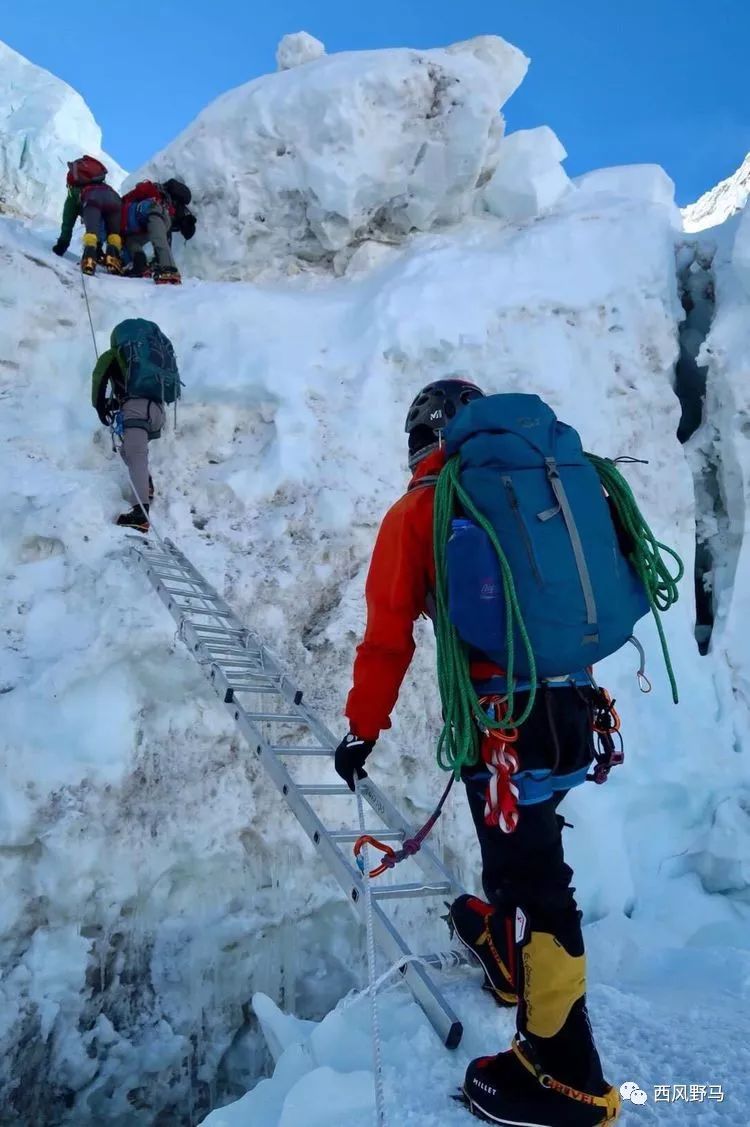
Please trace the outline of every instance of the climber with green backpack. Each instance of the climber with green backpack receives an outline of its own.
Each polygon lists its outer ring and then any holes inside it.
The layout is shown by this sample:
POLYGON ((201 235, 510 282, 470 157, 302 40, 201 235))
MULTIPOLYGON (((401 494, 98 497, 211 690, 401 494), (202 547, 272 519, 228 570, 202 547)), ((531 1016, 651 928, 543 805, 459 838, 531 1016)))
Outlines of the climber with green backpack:
POLYGON ((594 681, 592 666, 631 639, 636 621, 652 610, 664 643, 659 614, 675 601, 682 566, 675 554, 655 540, 616 464, 584 453, 578 434, 535 395, 486 395, 469 381, 455 377, 430 383, 413 401, 406 419, 412 479, 407 492, 387 513, 377 537, 366 585, 367 622, 346 707, 350 730, 336 751, 335 768, 352 790, 380 734, 386 728, 414 650, 413 623, 426 612, 434 619, 444 727, 438 743, 439 766, 463 780, 482 855, 482 883, 487 900, 464 894, 450 906, 449 924, 484 969, 484 985, 500 1006, 517 1007, 517 1034, 509 1051, 470 1062, 461 1094, 472 1113, 496 1123, 551 1127, 589 1127, 614 1121, 619 1113, 619 1094, 604 1079, 586 1008, 582 925, 563 851, 560 803, 568 790, 590 778, 601 783, 622 758, 615 702, 594 681), (672 558, 676 574, 670 574, 664 555, 672 558))
POLYGON ((149 531, 149 507, 154 494, 153 481, 149 472, 148 443, 160 437, 165 421, 164 405, 174 404, 181 395, 181 384, 174 350, 170 340, 154 322, 141 319, 126 319, 113 329, 108 350, 99 357, 92 376, 92 402, 102 424, 110 428, 114 445, 119 439, 120 453, 127 468, 135 499, 132 510, 119 516, 116 521, 118 525, 145 533, 149 531))

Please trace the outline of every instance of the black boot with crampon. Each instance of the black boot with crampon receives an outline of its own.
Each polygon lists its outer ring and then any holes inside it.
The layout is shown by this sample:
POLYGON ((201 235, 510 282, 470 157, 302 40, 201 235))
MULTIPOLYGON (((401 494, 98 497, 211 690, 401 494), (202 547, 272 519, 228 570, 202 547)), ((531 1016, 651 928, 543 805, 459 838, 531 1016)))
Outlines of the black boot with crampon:
POLYGON ((156 265, 153 270, 153 277, 154 283, 158 285, 171 284, 181 284, 182 279, 180 274, 176 267, 164 266, 156 265))
POLYGON ((462 943, 477 959, 484 970, 485 978, 483 988, 492 994, 498 1004, 504 1007, 515 1007, 518 1002, 515 965, 514 919, 481 899, 470 895, 462 895, 450 906, 448 918, 449 926, 462 943))
POLYGON ((104 262, 106 268, 109 273, 118 275, 122 273, 122 264, 121 257, 122 243, 121 236, 117 234, 112 234, 107 236, 104 262))
POLYGON ((594 1127, 615 1122, 620 1111, 619 1093, 604 1081, 588 1018, 585 997, 585 958, 578 919, 572 920, 564 935, 531 929, 523 913, 518 911, 516 924, 519 982, 518 1033, 510 1051, 471 1061, 463 1085, 463 1100, 474 1115, 489 1122, 514 1127, 594 1127))
POLYGON ((83 249, 80 266, 82 273, 90 276, 95 274, 97 264, 98 252, 98 243, 96 235, 86 233, 83 237, 83 249))
POLYGON ((127 513, 121 514, 117 519, 115 523, 119 526, 136 530, 145 534, 149 532, 150 528, 149 517, 149 505, 141 506, 137 504, 127 513))

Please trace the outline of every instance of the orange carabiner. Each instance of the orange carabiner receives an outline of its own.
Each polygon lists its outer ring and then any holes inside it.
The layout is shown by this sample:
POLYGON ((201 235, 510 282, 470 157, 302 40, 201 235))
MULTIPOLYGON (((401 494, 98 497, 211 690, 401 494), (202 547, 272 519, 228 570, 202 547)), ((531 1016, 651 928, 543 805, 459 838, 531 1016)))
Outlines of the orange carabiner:
MULTIPOLYGON (((360 871, 364 873, 364 862, 360 860, 360 854, 365 843, 380 851, 387 857, 395 857, 395 852, 391 846, 376 839, 369 835, 362 835, 356 841, 353 848, 354 855, 360 871)), ((384 861, 369 872, 369 879, 377 877, 392 867, 384 861)))

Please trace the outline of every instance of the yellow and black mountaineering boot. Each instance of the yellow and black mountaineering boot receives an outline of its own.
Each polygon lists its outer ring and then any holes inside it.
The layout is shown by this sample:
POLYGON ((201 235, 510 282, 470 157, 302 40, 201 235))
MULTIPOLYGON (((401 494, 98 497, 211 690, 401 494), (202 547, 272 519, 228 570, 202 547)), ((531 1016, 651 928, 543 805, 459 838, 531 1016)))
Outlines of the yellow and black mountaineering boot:
POLYGON ((83 249, 81 261, 81 270, 84 274, 91 275, 95 274, 97 262, 97 236, 94 234, 86 233, 83 237, 83 249))
POLYGON ((478 1118, 510 1127, 594 1127, 615 1122, 620 1112, 620 1094, 605 1081, 589 1024, 585 996, 585 957, 578 918, 560 928, 560 934, 531 929, 524 913, 519 910, 516 919, 519 985, 518 1033, 510 1051, 470 1062, 462 1088, 467 1105, 478 1118))
POLYGON ((120 234, 112 234, 107 236, 106 250, 105 255, 105 264, 107 271, 111 274, 122 274, 122 268, 121 254, 122 246, 122 242, 120 234))
POLYGON ((498 1004, 504 1007, 515 1007, 518 1002, 515 965, 514 918, 477 897, 466 894, 461 896, 450 906, 448 920, 452 930, 464 946, 468 948, 482 966, 485 976, 483 988, 492 994, 498 1004))

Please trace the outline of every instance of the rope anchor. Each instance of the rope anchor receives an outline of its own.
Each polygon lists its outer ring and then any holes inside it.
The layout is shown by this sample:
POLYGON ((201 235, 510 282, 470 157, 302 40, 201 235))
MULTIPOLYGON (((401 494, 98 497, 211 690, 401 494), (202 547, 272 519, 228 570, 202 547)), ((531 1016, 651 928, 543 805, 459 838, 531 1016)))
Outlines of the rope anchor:
POLYGON ((404 839, 401 850, 396 851, 389 845, 368 834, 363 833, 354 843, 353 852, 358 869, 364 876, 366 860, 361 854, 365 847, 370 846, 380 851, 383 855, 382 862, 369 871, 369 878, 374 879, 420 851, 422 845, 439 818, 454 782, 454 776, 452 775, 432 815, 413 837, 404 839))

